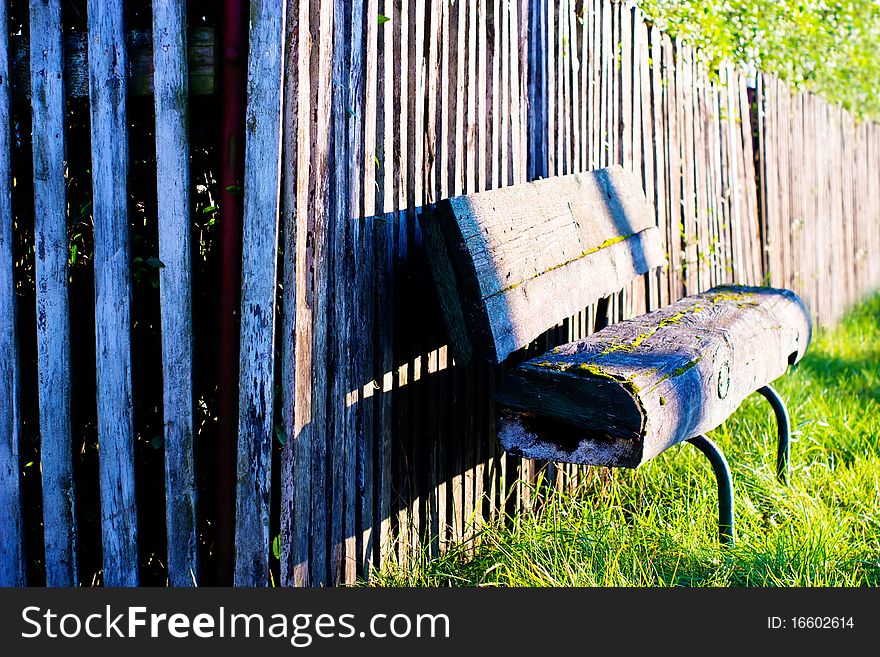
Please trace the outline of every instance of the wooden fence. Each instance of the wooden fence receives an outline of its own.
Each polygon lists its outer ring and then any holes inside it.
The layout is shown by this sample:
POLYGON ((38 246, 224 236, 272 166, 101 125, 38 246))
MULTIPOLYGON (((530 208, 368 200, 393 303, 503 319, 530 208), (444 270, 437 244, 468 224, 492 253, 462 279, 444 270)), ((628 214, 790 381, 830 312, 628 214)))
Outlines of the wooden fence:
MULTIPOLYGON (((237 487, 235 584, 325 585, 351 582, 391 559, 401 563, 437 553, 453 541, 471 540, 485 520, 530 506, 538 472, 554 486, 571 486, 591 474, 587 470, 536 463, 504 455, 495 441, 491 394, 503 368, 453 364, 425 262, 418 220, 419 208, 448 196, 619 163, 640 173, 668 249, 669 266, 571 318, 532 347, 533 351, 583 336, 601 326, 724 282, 787 285, 803 294, 819 323, 827 324, 880 282, 880 138, 876 124, 857 124, 840 109, 760 75, 753 104, 746 74, 729 65, 712 75, 694 51, 643 22, 638 10, 610 0, 287 0, 253 0, 251 11, 243 252, 238 466, 237 487)), ((34 171, 10 172, 10 69, 7 30, 0 30, 0 475, 0 583, 25 584, 21 491, 19 379, 15 309, 19 286, 13 268, 13 176, 32 176, 35 207, 36 321, 46 583, 87 583, 93 574, 78 572, 71 428, 64 168, 64 89, 72 64, 64 64, 59 1, 32 2, 29 65, 34 171)), ((146 556, 138 554, 133 436, 140 431, 132 415, 131 267, 127 216, 126 43, 121 0, 91 0, 88 14, 94 234, 95 325, 104 584, 136 584, 146 556)), ((162 359, 150 375, 163 379, 168 582, 174 586, 200 583, 200 526, 211 505, 196 482, 194 450, 192 293, 187 121, 187 34, 182 1, 153 0, 152 50, 158 202, 162 359)))
POLYGON ((830 105, 814 94, 792 91, 782 82, 770 76, 759 74, 757 88, 759 154, 757 174, 761 184, 761 205, 764 275, 768 284, 792 288, 801 295, 820 324, 829 325, 838 320, 847 308, 879 284, 880 264, 875 257, 880 251, 880 172, 877 165, 880 154, 880 131, 877 124, 869 122, 858 123, 851 114, 839 107, 830 105))

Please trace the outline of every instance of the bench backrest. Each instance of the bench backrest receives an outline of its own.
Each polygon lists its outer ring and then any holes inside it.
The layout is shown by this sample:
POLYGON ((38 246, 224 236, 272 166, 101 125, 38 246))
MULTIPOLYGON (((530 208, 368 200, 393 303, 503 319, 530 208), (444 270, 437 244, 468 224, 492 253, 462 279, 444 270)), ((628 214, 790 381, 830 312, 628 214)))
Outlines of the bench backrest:
POLYGON ((452 354, 458 363, 467 363, 473 353, 492 362, 499 362, 569 316, 621 288, 633 278, 665 263, 664 251, 652 204, 647 200, 637 176, 618 166, 585 173, 566 175, 444 200, 421 216, 430 264, 447 326, 452 354))

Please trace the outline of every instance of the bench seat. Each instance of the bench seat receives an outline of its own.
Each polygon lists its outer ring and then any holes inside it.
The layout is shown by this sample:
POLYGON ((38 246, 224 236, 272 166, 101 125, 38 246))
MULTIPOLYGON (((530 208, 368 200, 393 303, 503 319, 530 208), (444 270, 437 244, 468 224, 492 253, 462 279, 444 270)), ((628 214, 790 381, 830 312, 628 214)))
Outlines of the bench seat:
POLYGON ((585 339, 561 346, 512 369, 496 392, 499 441, 508 452, 530 458, 613 467, 636 467, 673 445, 715 428, 734 412, 746 396, 779 377, 803 356, 811 336, 810 316, 802 301, 792 291, 758 287, 724 286, 680 300, 667 307, 606 328, 585 339))

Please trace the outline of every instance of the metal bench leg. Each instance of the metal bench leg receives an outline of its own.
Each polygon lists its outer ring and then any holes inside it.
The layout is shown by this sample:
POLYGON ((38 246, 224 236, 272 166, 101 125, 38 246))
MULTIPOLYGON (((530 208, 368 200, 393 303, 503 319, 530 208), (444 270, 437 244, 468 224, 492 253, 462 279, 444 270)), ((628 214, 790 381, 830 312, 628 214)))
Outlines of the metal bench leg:
POLYGON ((790 459, 790 421, 786 406, 782 398, 771 386, 767 385, 757 391, 767 399, 773 409, 777 424, 778 447, 777 454, 777 477, 781 483, 787 484, 790 459))
POLYGON ((724 545, 734 545, 735 541, 734 507, 731 474, 728 464, 723 454, 714 442, 704 435, 699 435, 687 440, 707 457, 711 464, 717 481, 718 491, 719 534, 720 542, 724 545))

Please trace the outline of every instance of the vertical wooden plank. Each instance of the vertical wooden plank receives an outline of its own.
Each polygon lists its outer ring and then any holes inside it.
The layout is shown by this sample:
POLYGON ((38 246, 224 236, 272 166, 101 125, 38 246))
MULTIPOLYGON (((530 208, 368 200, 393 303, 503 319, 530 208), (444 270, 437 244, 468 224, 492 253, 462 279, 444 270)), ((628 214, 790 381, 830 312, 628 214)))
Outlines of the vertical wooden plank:
MULTIPOLYGON (((394 237, 392 216, 389 212, 392 206, 393 176, 385 169, 393 167, 393 67, 392 19, 379 27, 377 51, 381 69, 378 75, 376 145, 381 180, 377 187, 376 207, 385 213, 378 221, 374 235, 374 259, 376 270, 376 285, 375 306, 377 342, 375 356, 380 398, 376 410, 377 441, 376 454, 377 465, 376 500, 377 519, 380 524, 379 549, 376 556, 377 563, 382 566, 392 549, 391 497, 392 479, 391 461, 394 364, 393 347, 394 332, 393 319, 393 263, 394 237)), ((393 0, 379 0, 382 16, 391 17, 393 0)))
MULTIPOLYGON (((510 151, 511 137, 510 90, 511 58, 509 33, 510 27, 509 4, 502 1, 499 7, 499 16, 496 20, 496 28, 500 33, 501 83, 500 100, 500 140, 499 145, 500 169, 499 186, 510 185, 512 176, 511 170, 510 151)), ((552 108, 548 113, 548 130, 552 135, 553 127, 553 113, 552 108)), ((549 157, 552 163, 553 153, 552 148, 548 148, 549 157)), ((548 98, 552 98, 552 91, 548 91, 548 98)), ((552 80, 548 80, 548 85, 552 84, 552 80)))
MULTIPOLYGON (((447 107, 444 125, 444 140, 443 177, 445 184, 442 192, 444 197, 461 194, 461 183, 457 171, 456 161, 461 159, 460 136, 462 95, 460 80, 462 76, 461 61, 462 52, 460 48, 463 29, 460 19, 459 7, 444 1, 443 29, 445 34, 443 50, 445 70, 444 83, 444 95, 447 107)), ((464 482, 461 437, 463 433, 463 418, 461 410, 462 392, 462 364, 454 363, 451 371, 450 382, 450 435, 459 438, 451 441, 446 456, 446 468, 449 474, 449 508, 447 512, 449 527, 449 539, 454 542, 461 540, 464 534, 464 482)))
POLYGON ((725 255, 725 262, 720 268, 721 281, 731 283, 735 282, 734 273, 734 263, 736 235, 734 225, 732 194, 729 177, 730 157, 729 140, 730 130, 727 106, 729 97, 727 78, 727 63, 720 68, 716 91, 716 133, 718 153, 716 163, 717 168, 719 203, 722 213, 719 238, 725 255))
MULTIPOLYGON (((747 223, 749 234, 754 236, 750 241, 756 252, 760 241, 760 236, 755 169, 755 160, 753 154, 753 143, 748 93, 744 76, 737 75, 737 87, 738 91, 741 141, 743 155, 742 159, 744 211, 744 216, 747 223)), ((752 259, 752 274, 748 283, 755 284, 760 284, 762 278, 760 254, 756 253, 752 259)))
POLYGON ((681 48, 679 61, 681 74, 679 89, 682 94, 681 118, 682 136, 682 200, 684 235, 683 251, 685 255, 683 277, 687 294, 699 292, 697 224, 695 135, 695 98, 694 53, 691 47, 685 45, 681 48))
MULTIPOLYGON (((732 149, 731 158, 736 162, 737 206, 737 214, 742 244, 740 274, 738 280, 745 283, 756 284, 763 280, 764 272, 764 235, 759 224, 753 224, 748 199, 747 164, 745 154, 745 145, 743 137, 740 95, 740 74, 731 68, 729 78, 729 89, 731 108, 731 141, 732 149)), ((759 118, 759 135, 764 133, 766 124, 763 118, 759 118)), ((762 166, 770 166, 770 160, 765 158, 762 162, 762 166)), ((755 210, 759 217, 766 217, 765 213, 758 213, 756 205, 755 210)), ((762 176, 762 184, 767 179, 762 176)), ((751 170, 754 176, 754 163, 751 170)), ((744 119, 750 121, 747 115, 744 119)))
POLYGON ((30 5, 30 47, 33 157, 38 377, 46 580, 48 586, 75 586, 77 582, 76 533, 70 414, 70 335, 68 299, 68 256, 65 173, 65 98, 64 94, 61 8, 59 0, 45 2, 34 0, 30 5))
POLYGON ((309 119, 310 91, 308 39, 302 39, 309 26, 309 0, 286 0, 283 103, 281 212, 284 238, 282 318, 279 338, 281 357, 279 362, 282 400, 281 409, 286 438, 280 461, 281 471, 280 533, 281 539, 280 577, 282 586, 304 586, 309 580, 310 480, 310 427, 307 419, 311 401, 311 322, 306 301, 305 235, 308 229, 307 215, 297 209, 307 205, 308 173, 301 170, 307 165, 310 146, 309 119))
POLYGON ((729 219, 723 185, 723 159, 722 106, 723 90, 719 79, 712 81, 710 98, 712 107, 712 113, 710 125, 712 144, 710 152, 710 168, 713 186, 712 195, 715 234, 713 244, 716 254, 714 284, 729 283, 730 259, 729 219))
MULTIPOLYGON (((471 66, 473 46, 470 37, 471 18, 469 9, 474 0, 457 0, 456 4, 458 16, 457 31, 459 75, 457 92, 460 105, 457 116, 456 135, 455 166, 459 183, 455 193, 460 194, 474 192, 472 145, 470 137, 473 100, 475 95, 473 70, 471 66)), ((463 541, 472 540, 474 529, 473 521, 475 478, 475 409, 474 362, 462 369, 461 398, 460 412, 462 416, 463 430, 460 447, 462 464, 463 541)))
MULTIPOLYGON (((378 550, 378 540, 377 523, 382 520, 376 516, 376 479, 377 447, 375 425, 375 415, 378 387, 374 379, 374 310, 375 278, 374 241, 376 218, 366 215, 360 225, 356 265, 358 274, 357 291, 358 325, 359 339, 362 343, 359 353, 359 364, 358 371, 364 384, 361 390, 358 418, 357 476, 359 499, 359 570, 356 574, 369 581, 378 550)), ((368 197, 371 191, 366 191, 368 197)))
MULTIPOLYGON (((439 364, 440 350, 433 350, 428 357, 428 381, 426 423, 429 436, 427 466, 428 507, 429 519, 427 530, 430 540, 428 551, 432 557, 438 556, 443 548, 446 523, 446 474, 442 458, 443 442, 449 438, 443 430, 446 418, 440 411, 441 404, 445 401, 446 391, 441 384, 445 376, 439 364)), ((443 173, 440 168, 438 157, 439 151, 443 149, 443 132, 441 99, 442 73, 442 9, 441 0, 430 0, 427 5, 428 21, 426 41, 426 120, 424 174, 425 202, 432 203, 440 198, 443 173)), ((440 344, 443 327, 433 324, 429 329, 431 345, 440 344)))
POLYGON ((328 395, 329 391, 328 370, 330 344, 328 327, 329 309, 330 271, 332 267, 330 202, 332 67, 334 24, 334 3, 330 0, 311 0, 309 24, 312 29, 311 43, 312 49, 309 74, 315 95, 309 108, 314 117, 311 127, 312 150, 309 156, 308 214, 311 220, 308 236, 310 251, 305 255, 310 277, 307 289, 311 291, 312 352, 311 373, 311 476, 310 585, 323 587, 329 583, 329 519, 330 500, 327 489, 328 441, 328 395))
MULTIPOLYGON (((501 115, 503 108, 501 101, 501 73, 502 67, 501 32, 500 20, 501 0, 491 0, 492 12, 490 16, 492 30, 491 117, 491 179, 490 188, 497 188, 501 183, 500 159, 501 145, 501 115)), ((539 171, 546 160, 545 140, 541 136, 546 128, 546 106, 544 102, 545 94, 544 86, 546 78, 542 72, 535 91, 536 102, 533 110, 536 125, 533 157, 537 158, 535 166, 539 171)), ((534 47, 540 51, 540 32, 535 32, 536 43, 534 47)), ((540 10, 543 0, 534 0, 540 10)))
POLYGON ((379 0, 364 0, 364 40, 362 57, 364 58, 363 87, 363 114, 362 118, 363 134, 363 156, 362 167, 364 198, 364 216, 373 217, 378 211, 375 203, 377 188, 377 158, 379 83, 380 73, 379 69, 380 61, 378 50, 379 15, 379 0))
POLYGON ((623 164, 622 140, 623 124, 621 119, 622 85, 622 17, 624 10, 621 2, 612 2, 609 7, 611 25, 611 29, 608 34, 611 49, 609 91, 609 115, 610 164, 623 164))
MULTIPOLYGON (((655 193, 654 200, 658 216, 658 223, 664 243, 667 247, 667 258, 671 260, 671 254, 669 247, 672 237, 669 231, 669 198, 667 172, 668 168, 667 151, 668 136, 666 122, 666 107, 665 98, 667 90, 663 75, 664 69, 662 39, 659 29, 652 25, 650 30, 651 108, 652 127, 654 138, 653 144, 655 169, 655 193)), ((658 271, 659 296, 658 301, 660 307, 667 305, 670 301, 669 272, 673 264, 671 261, 658 271)))
POLYGON ((557 68, 558 92, 556 105, 557 109, 558 132, 557 136, 558 174, 571 174, 571 95, 569 69, 570 61, 570 44, 568 31, 570 6, 569 0, 558 0, 557 5, 556 35, 557 45, 557 68))
MULTIPOLYGON (((480 29, 483 57, 481 61, 482 83, 485 95, 483 105, 486 118, 480 118, 486 125, 485 137, 481 143, 481 151, 484 155, 481 166, 484 173, 483 189, 492 189, 497 185, 498 171, 498 100, 499 42, 500 35, 497 26, 498 0, 480 1, 480 29)), ((491 417, 493 412, 489 411, 487 446, 487 474, 485 478, 486 493, 489 499, 489 515, 494 519, 497 515, 501 472, 505 456, 498 449, 491 417)), ((542 112, 539 98, 541 76, 536 70, 529 80, 530 106, 532 110, 528 130, 530 162, 529 175, 533 175, 536 162, 542 155, 539 144, 543 141, 539 138, 542 112)), ((537 33, 530 33, 528 45, 530 66, 535 67, 537 33)), ((446 365, 448 357, 445 348, 440 351, 438 364, 441 369, 446 365)), ((441 434, 441 442, 446 437, 441 434)), ((537 0, 531 0, 533 6, 537 0)))
POLYGON ((779 186, 777 190, 779 209, 777 229, 779 236, 779 242, 777 246, 780 263, 780 285, 787 288, 791 286, 790 253, 792 226, 792 218, 789 205, 791 176, 789 134, 789 99, 790 95, 788 87, 780 81, 778 88, 777 107, 779 118, 777 125, 777 140, 779 144, 779 150, 782 157, 778 180, 779 186))
POLYGON ((16 319, 16 296, 14 280, 11 132, 7 3, 0 3, 0 498, 3 502, 0 506, 0 586, 22 586, 26 584, 24 566, 19 459, 20 423, 19 390, 19 364, 16 319))
POLYGON ((269 517, 271 474, 271 451, 274 434, 274 359, 276 266, 281 163, 280 144, 285 5, 264 0, 257 0, 252 4, 249 36, 248 93, 244 190, 238 452, 235 542, 236 547, 235 580, 236 586, 263 586, 268 583, 269 517))
MULTIPOLYGON (((485 40, 480 40, 481 32, 481 13, 479 9, 480 0, 469 0, 468 26, 469 58, 469 141, 468 150, 474 154, 468 158, 473 171, 470 177, 471 189, 475 192, 484 190, 485 172, 485 156, 484 139, 485 115, 484 111, 486 94, 484 52, 485 40)), ((483 522, 483 501, 485 478, 487 469, 484 457, 486 414, 490 401, 486 396, 485 365, 480 362, 477 366, 474 389, 475 400, 473 452, 473 507, 471 511, 474 527, 478 531, 483 522)))
MULTIPOLYGON (((759 214, 762 222, 766 221, 768 211, 767 206, 767 169, 770 165, 770 154, 767 141, 767 80, 763 73, 757 73, 757 79, 756 98, 758 114, 758 169, 761 189, 759 214)), ((745 272, 750 271, 751 267, 747 267, 746 260, 747 246, 743 240, 745 235, 744 228, 745 223, 741 213, 743 208, 741 204, 742 190, 738 184, 737 195, 737 217, 740 242, 736 243, 742 247, 739 252, 739 260, 737 273, 741 280, 745 280, 745 272)), ((734 99, 734 82, 732 77, 728 84, 728 92, 731 98, 731 116, 737 111, 737 104, 734 99)), ((739 152, 732 152, 730 158, 735 159, 739 152)), ((766 231, 765 229, 762 233, 762 243, 766 231)), ((731 132, 735 134, 733 129, 737 126, 732 126, 731 132)), ((735 165, 740 164, 736 160, 735 165)))
POLYGON ((601 167, 604 149, 602 141, 603 128, 602 119, 602 94, 603 90, 602 81, 602 28, 603 24, 602 13, 602 0, 591 0, 590 25, 590 88, 592 96, 590 100, 590 121, 591 127, 590 150, 590 168, 595 169, 601 167))
POLYGON ((198 583, 196 505, 193 447, 193 385, 192 284, 191 269, 189 144, 188 137, 188 81, 186 31, 186 9, 184 0, 153 0, 153 21, 154 93, 156 125, 157 196, 159 232, 159 257, 164 266, 160 271, 160 293, 162 340, 166 507, 169 583, 173 586, 192 586, 198 583))
MULTIPOLYGON (((419 209, 425 202, 422 169, 424 161, 425 97, 424 75, 425 13, 425 0, 411 0, 407 10, 407 34, 406 45, 409 63, 407 76, 408 96, 406 129, 408 149, 406 161, 406 200, 405 229, 408 248, 407 266, 407 297, 417 299, 416 308, 423 308, 424 297, 417 296, 422 283, 416 263, 421 246, 418 217, 419 209)), ((415 560, 422 551, 422 542, 425 536, 426 509, 425 462, 427 441, 417 439, 423 427, 425 378, 427 362, 424 346, 427 335, 418 319, 422 312, 407 317, 406 335, 410 344, 409 352, 412 356, 409 363, 411 389, 408 395, 410 404, 411 424, 405 439, 409 458, 410 504, 410 559, 415 560)), ((472 106, 468 116, 473 116, 472 106)), ((475 135, 475 125, 470 135, 475 135)))
POLYGON ((363 120, 365 110, 364 93, 365 66, 364 37, 367 27, 364 22, 366 5, 365 0, 355 0, 351 5, 351 44, 347 85, 348 159, 346 175, 348 183, 349 215, 344 218, 351 236, 351 257, 347 260, 346 279, 350 294, 352 331, 351 368, 346 405, 349 409, 344 466, 345 492, 344 496, 345 518, 344 524, 345 552, 344 580, 346 584, 354 584, 371 552, 369 532, 364 533, 364 515, 368 528, 372 521, 372 475, 366 476, 363 465, 366 444, 371 446, 372 432, 372 399, 365 399, 365 382, 369 379, 371 352, 369 348, 372 316, 366 309, 373 297, 367 293, 371 272, 371 259, 367 260, 365 269, 363 259, 367 255, 364 246, 367 230, 364 208, 364 190, 361 184, 364 166, 363 120))
MULTIPOLYGON (((801 292, 804 272, 803 266, 805 217, 804 218, 803 197, 801 190, 801 167, 796 165, 789 170, 790 205, 792 216, 791 230, 792 252, 793 260, 791 270, 792 289, 801 292)), ((803 153, 802 126, 802 118, 800 110, 800 94, 795 94, 791 97, 790 110, 790 119, 788 125, 790 145, 794 152, 803 153)))
POLYGON ((765 256, 767 280, 770 285, 782 286, 781 265, 779 254, 779 247, 781 243, 780 226, 779 180, 781 175, 782 157, 779 140, 779 119, 778 112, 779 80, 774 76, 769 78, 768 92, 767 135, 769 147, 774 156, 775 166, 767 170, 767 206, 765 256))
MULTIPOLYGON (((491 90, 489 78, 491 71, 489 67, 491 44, 488 38, 487 13, 486 0, 480 0, 475 3, 474 18, 476 26, 476 43, 478 47, 476 67, 477 137, 477 191, 487 190, 491 184, 491 150, 489 121, 491 117, 491 90)), ((492 516, 494 505, 492 497, 495 468, 497 464, 494 452, 495 436, 490 431, 490 416, 492 412, 489 395, 491 381, 487 366, 481 364, 479 374, 481 378, 476 387, 481 396, 478 402, 480 413, 478 424, 479 431, 476 446, 475 460, 478 466, 475 497, 480 522, 492 516)), ((529 46, 525 44, 527 51, 529 46)))
POLYGON ((513 109, 516 120, 516 130, 514 144, 514 179, 516 183, 526 182, 528 173, 528 79, 529 73, 528 50, 525 46, 529 29, 528 0, 517 0, 512 4, 515 44, 514 51, 518 55, 515 64, 516 95, 513 109))
POLYGON ((332 252, 332 307, 329 331, 331 348, 329 416, 332 426, 329 442, 332 468, 331 491, 331 579, 334 584, 353 583, 355 578, 356 554, 355 517, 356 513, 356 484, 357 422, 359 385, 356 381, 356 370, 359 363, 360 338, 356 343, 354 306, 358 282, 353 260, 357 257, 357 245, 360 210, 359 127, 363 17, 363 2, 343 3, 336 1, 334 9, 333 70, 332 109, 332 159, 330 240, 332 252))
POLYGON ((88 0, 89 42, 88 46, 94 227, 94 267, 96 304, 97 402, 100 485, 101 490, 104 580, 106 586, 134 586, 138 585, 137 520, 134 480, 130 315, 131 291, 127 182, 128 166, 128 141, 126 115, 127 58, 123 25, 123 0, 88 0))
POLYGON ((677 43, 663 34, 665 97, 668 136, 667 159, 667 173, 669 200, 669 227, 667 247, 669 251, 670 301, 674 301, 685 295, 684 276, 683 227, 681 157, 682 146, 681 115, 681 106, 682 96, 680 87, 682 83, 679 73, 680 50, 677 43))
POLYGON ((577 17, 579 38, 580 56, 580 78, 579 82, 580 90, 579 100, 580 104, 580 126, 579 130, 580 148, 580 171, 586 171, 590 169, 592 124, 594 120, 591 113, 593 91, 593 86, 590 76, 593 56, 591 50, 591 35, 593 15, 590 0, 581 0, 579 13, 577 17))
POLYGON ((619 78, 620 82, 620 91, 618 101, 619 115, 619 152, 620 162, 625 169, 634 170, 633 135, 634 86, 633 81, 634 62, 633 53, 633 35, 631 11, 625 7, 619 6, 620 19, 619 49, 617 54, 620 70, 619 78))
POLYGON ((466 9, 467 32, 466 37, 467 82, 465 90, 466 96, 466 130, 464 139, 465 157, 465 190, 469 193, 477 192, 477 129, 477 99, 479 88, 477 77, 477 0, 459 0, 466 9))
POLYGON ((582 64, 580 60, 579 43, 578 14, 575 6, 570 6, 568 14, 568 50, 570 63, 571 87, 572 162, 572 170, 578 172, 583 170, 581 153, 583 141, 581 129, 582 123, 583 100, 581 86, 581 72, 582 64))
MULTIPOLYGON (((395 249, 392 262, 397 283, 395 287, 402 299, 407 297, 408 270, 407 209, 409 202, 409 112, 411 93, 410 83, 409 16, 409 0, 395 0, 392 20, 394 36, 394 95, 393 102, 394 130, 393 171, 387 174, 393 176, 395 207, 395 213, 392 218, 395 249)), ((410 481, 407 470, 409 455, 407 441, 411 436, 411 365, 402 359, 402 353, 406 353, 414 338, 400 320, 405 319, 401 306, 394 306, 393 311, 394 324, 403 330, 398 331, 393 345, 394 371, 394 421, 392 451, 394 479, 392 484, 396 502, 396 555, 402 567, 406 567, 402 560, 407 558, 412 528, 410 498, 410 481)))
POLYGON ((349 391, 350 365, 349 351, 351 344, 350 288, 346 279, 351 247, 351 232, 350 201, 348 191, 348 148, 347 125, 348 110, 352 111, 346 91, 348 87, 347 75, 350 64, 351 34, 351 12, 344 0, 333 0, 332 78, 330 139, 332 146, 330 173, 329 245, 330 253, 330 308, 328 329, 329 361, 328 375, 329 393, 327 412, 329 429, 327 446, 330 455, 329 500, 330 583, 337 586, 343 582, 345 549, 345 479, 350 409, 346 397, 349 391))
POLYGON ((692 50, 693 59, 692 96, 694 140, 693 160, 694 166, 694 183, 695 207, 694 224, 696 242, 696 258, 697 290, 702 291, 711 287, 709 271, 709 253, 711 237, 708 197, 707 148, 707 106, 706 87, 708 82, 698 51, 692 50))
MULTIPOLYGON (((477 2, 476 13, 476 43, 478 44, 477 67, 478 76, 477 81, 477 135, 478 151, 477 155, 478 189, 482 191, 490 188, 489 171, 489 163, 491 156, 491 148, 488 144, 490 129, 488 121, 491 116, 489 105, 491 101, 488 77, 489 73, 488 63, 490 55, 486 52, 492 49, 488 38, 486 0, 481 0, 477 2)), ((433 69, 428 67, 429 75, 433 75, 433 69)))
MULTIPOLYGON (((651 82, 651 67, 649 30, 640 11, 635 9, 635 24, 637 49, 635 53, 638 64, 637 80, 639 98, 638 105, 638 137, 635 147, 640 153, 641 167, 636 163, 637 170, 641 168, 643 184, 647 197, 655 203, 655 217, 665 244, 665 220, 661 220, 660 204, 656 200, 656 178, 654 122, 651 82)), ((661 271, 649 273, 644 278, 646 287, 645 310, 654 310, 660 306, 660 281, 661 271)))
POLYGON ((380 566, 388 559, 393 547, 391 508, 392 484, 392 443, 394 367, 393 351, 392 347, 394 334, 393 319, 394 283, 394 259, 395 247, 393 214, 386 214, 380 218, 375 234, 376 298, 376 330, 379 342, 376 348, 377 372, 381 374, 380 402, 377 409, 377 506, 380 525, 380 550, 377 556, 380 566))
POLYGON ((614 142, 612 133, 616 130, 610 110, 612 93, 612 78, 614 69, 615 71, 612 32, 612 19, 613 11, 610 2, 601 1, 601 26, 598 33, 598 44, 601 50, 600 130, 599 145, 601 154, 599 164, 600 168, 614 163, 614 142))

